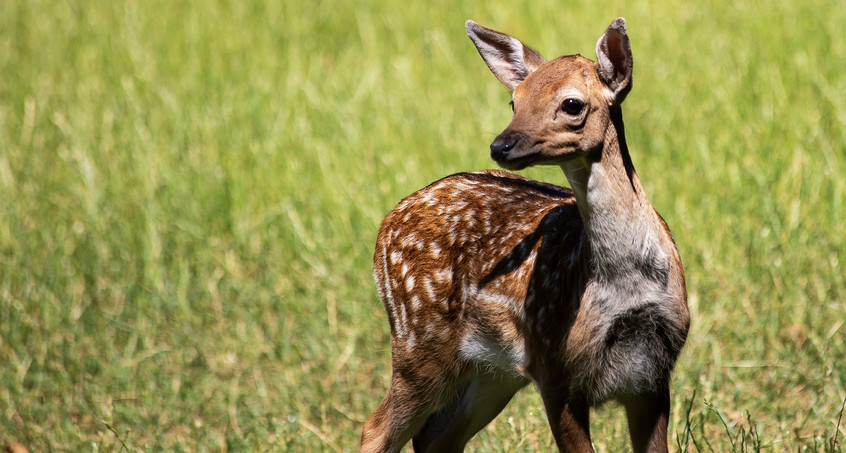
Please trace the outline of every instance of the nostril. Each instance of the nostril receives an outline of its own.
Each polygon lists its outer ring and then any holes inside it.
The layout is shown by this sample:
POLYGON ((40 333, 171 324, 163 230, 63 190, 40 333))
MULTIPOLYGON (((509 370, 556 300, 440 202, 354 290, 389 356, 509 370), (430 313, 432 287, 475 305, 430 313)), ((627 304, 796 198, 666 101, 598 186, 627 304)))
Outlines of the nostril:
POLYGON ((490 146, 491 153, 491 157, 495 160, 499 160, 505 158, 510 150, 513 149, 516 143, 516 140, 509 138, 504 139, 499 137, 493 141, 490 146))
POLYGON ((492 152, 506 152, 514 147, 515 142, 511 141, 506 141, 496 140, 490 144, 490 148, 492 152))

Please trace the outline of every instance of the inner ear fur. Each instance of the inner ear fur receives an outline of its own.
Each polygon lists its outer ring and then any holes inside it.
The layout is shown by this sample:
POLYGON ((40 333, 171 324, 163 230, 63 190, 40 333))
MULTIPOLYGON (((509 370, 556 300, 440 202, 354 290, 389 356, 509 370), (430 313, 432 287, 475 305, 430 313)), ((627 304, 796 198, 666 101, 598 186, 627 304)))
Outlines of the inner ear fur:
POLYGON ((606 31, 597 41, 596 48, 599 77, 611 90, 617 103, 622 103, 632 86, 632 76, 633 62, 630 42, 627 32, 625 19, 619 17, 611 23, 606 31))

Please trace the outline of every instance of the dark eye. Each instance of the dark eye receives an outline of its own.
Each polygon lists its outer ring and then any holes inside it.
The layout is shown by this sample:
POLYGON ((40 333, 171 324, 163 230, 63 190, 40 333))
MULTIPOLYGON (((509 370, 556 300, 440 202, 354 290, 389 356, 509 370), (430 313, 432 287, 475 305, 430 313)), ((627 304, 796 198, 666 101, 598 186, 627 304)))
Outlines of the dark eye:
POLYGON ((514 102, 513 100, 509 102, 509 105, 513 113, 514 111, 514 102))
POLYGON ((567 114, 575 116, 582 112, 585 103, 581 100, 573 98, 568 98, 563 101, 561 108, 567 114))

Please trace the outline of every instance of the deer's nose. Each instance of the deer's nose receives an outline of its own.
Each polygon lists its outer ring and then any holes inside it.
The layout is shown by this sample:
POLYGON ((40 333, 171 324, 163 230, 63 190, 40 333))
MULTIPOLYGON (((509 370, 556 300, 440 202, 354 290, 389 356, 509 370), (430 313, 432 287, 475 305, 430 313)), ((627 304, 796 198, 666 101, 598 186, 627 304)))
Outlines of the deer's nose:
POLYGON ((517 142, 516 137, 509 135, 506 136, 500 135, 490 144, 491 158, 496 161, 501 161, 506 159, 510 150, 514 148, 517 142))

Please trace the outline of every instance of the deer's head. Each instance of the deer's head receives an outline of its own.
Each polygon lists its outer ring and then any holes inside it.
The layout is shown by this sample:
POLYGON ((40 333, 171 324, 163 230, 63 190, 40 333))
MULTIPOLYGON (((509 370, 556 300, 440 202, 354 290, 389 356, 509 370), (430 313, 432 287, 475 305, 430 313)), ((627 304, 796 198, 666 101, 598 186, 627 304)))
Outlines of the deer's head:
POLYGON ((617 109, 632 87, 632 55, 625 20, 618 17, 599 39, 596 46, 597 63, 578 55, 563 56, 549 61, 514 37, 482 26, 472 21, 466 21, 466 31, 484 60, 497 79, 513 92, 512 101, 514 115, 510 124, 491 144, 491 157, 500 165, 509 169, 520 169, 534 165, 559 165, 569 160, 588 155, 602 147, 606 132, 612 125, 612 109, 617 109))

